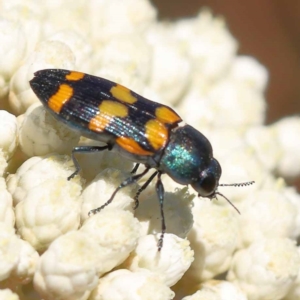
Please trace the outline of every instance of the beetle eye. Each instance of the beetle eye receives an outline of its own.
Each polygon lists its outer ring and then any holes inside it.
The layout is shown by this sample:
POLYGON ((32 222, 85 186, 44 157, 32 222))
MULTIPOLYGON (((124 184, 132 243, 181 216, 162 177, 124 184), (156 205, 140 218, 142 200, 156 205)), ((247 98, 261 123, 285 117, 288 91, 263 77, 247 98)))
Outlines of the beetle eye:
POLYGON ((221 175, 221 169, 220 165, 217 160, 213 159, 212 159, 210 164, 207 169, 204 170, 200 173, 199 180, 191 185, 198 193, 200 197, 210 197, 214 195, 217 188, 218 187, 219 179, 221 175))

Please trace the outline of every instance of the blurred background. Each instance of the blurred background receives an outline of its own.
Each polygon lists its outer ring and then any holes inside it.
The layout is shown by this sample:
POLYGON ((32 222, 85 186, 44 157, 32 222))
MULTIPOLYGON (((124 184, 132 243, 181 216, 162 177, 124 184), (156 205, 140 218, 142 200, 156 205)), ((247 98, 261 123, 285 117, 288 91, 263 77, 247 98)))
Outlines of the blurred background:
POLYGON ((275 0, 254 0, 250 1, 244 0, 159 0, 151 0, 158 9, 160 19, 167 20, 172 20, 185 17, 196 16, 200 9, 204 7, 209 7, 215 15, 224 16, 230 31, 240 44, 239 53, 253 56, 269 69, 270 80, 266 95, 268 103, 267 123, 271 123, 287 115, 300 114, 300 0, 294 0, 283 1, 275 0))

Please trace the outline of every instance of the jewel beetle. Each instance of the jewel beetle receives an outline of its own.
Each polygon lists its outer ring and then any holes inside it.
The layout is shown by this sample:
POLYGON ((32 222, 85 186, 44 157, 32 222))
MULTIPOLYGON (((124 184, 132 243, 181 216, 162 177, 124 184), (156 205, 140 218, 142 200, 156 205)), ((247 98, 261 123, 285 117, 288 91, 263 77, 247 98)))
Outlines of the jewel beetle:
MULTIPOLYGON (((121 183, 103 206, 91 210, 89 214, 97 213, 111 202, 118 191, 128 185, 141 179, 152 168, 154 172, 138 191, 135 197, 135 209, 139 205, 138 198, 140 194, 156 176, 156 190, 160 206, 162 230, 158 243, 159 252, 163 245, 163 238, 166 228, 163 208, 164 196, 164 189, 161 177, 163 173, 167 174, 176 182, 183 185, 191 185, 200 197, 214 198, 219 194, 232 204, 226 197, 217 191, 222 171, 219 163, 213 156, 213 149, 208 139, 200 132, 191 126, 186 124, 181 125, 182 119, 174 110, 167 106, 147 99, 121 85, 105 79, 80 72, 60 69, 47 69, 34 72, 34 77, 30 82, 31 88, 45 107, 54 117, 85 137, 106 143, 106 146, 77 146, 72 151, 72 157, 76 171, 67 178, 72 179, 80 170, 79 164, 75 157, 76 153, 88 153, 111 150, 136 163, 131 176, 121 183), (145 170, 137 174, 139 164, 145 164, 145 170)), ((232 184, 232 186, 245 186, 253 183, 252 181, 238 184, 232 184)))

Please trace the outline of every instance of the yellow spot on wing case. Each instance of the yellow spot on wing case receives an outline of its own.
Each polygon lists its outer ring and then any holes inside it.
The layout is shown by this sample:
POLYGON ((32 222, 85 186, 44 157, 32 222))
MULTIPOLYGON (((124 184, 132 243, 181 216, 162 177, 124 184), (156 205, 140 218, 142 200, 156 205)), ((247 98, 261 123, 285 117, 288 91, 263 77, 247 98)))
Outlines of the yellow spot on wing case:
POLYGON ((158 107, 155 112, 156 116, 161 122, 166 123, 173 124, 171 123, 176 123, 182 121, 182 119, 171 109, 165 106, 160 106, 162 107, 158 107))
POLYGON ((127 88, 121 85, 117 84, 117 85, 111 88, 110 92, 114 98, 115 97, 118 100, 122 102, 125 102, 131 104, 135 103, 137 100, 137 98, 132 95, 130 90, 127 88))
POLYGON ((99 109, 100 113, 109 115, 113 117, 126 117, 128 114, 128 108, 124 105, 121 103, 114 101, 109 100, 105 100, 100 104, 99 109))
POLYGON ((104 131, 109 123, 116 117, 126 117, 128 114, 128 108, 124 105, 115 101, 108 100, 104 100, 99 106, 99 112, 95 117, 90 120, 89 125, 89 129, 95 132, 99 132, 99 133, 104 131))

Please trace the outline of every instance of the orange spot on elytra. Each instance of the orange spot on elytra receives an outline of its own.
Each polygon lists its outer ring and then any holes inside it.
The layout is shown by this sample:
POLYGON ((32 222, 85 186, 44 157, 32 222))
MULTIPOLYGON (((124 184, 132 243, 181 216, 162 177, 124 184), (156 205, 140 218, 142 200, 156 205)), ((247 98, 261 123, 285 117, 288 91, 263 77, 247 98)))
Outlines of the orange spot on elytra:
POLYGON ((110 122, 111 118, 110 118, 106 115, 100 113, 90 120, 89 125, 89 129, 95 132, 99 132, 100 133, 104 131, 106 127, 110 122))
POLYGON ((133 139, 128 137, 119 137, 116 139, 116 143, 123 149, 130 153, 138 155, 142 155, 146 156, 153 155, 153 152, 145 150, 133 139))
POLYGON ((149 142, 154 149, 157 150, 165 146, 167 142, 169 134, 167 129, 164 124, 159 121, 155 119, 152 119, 147 122, 145 126, 145 134, 149 142))
POLYGON ((71 100, 70 99, 73 95, 73 88, 66 84, 61 84, 59 87, 58 91, 52 96, 50 98, 48 102, 48 106, 50 109, 58 114, 59 114, 61 110, 67 101, 71 100))
POLYGON ((84 73, 75 71, 72 71, 68 74, 67 74, 65 78, 68 80, 73 81, 77 81, 82 79, 85 75, 84 73))

